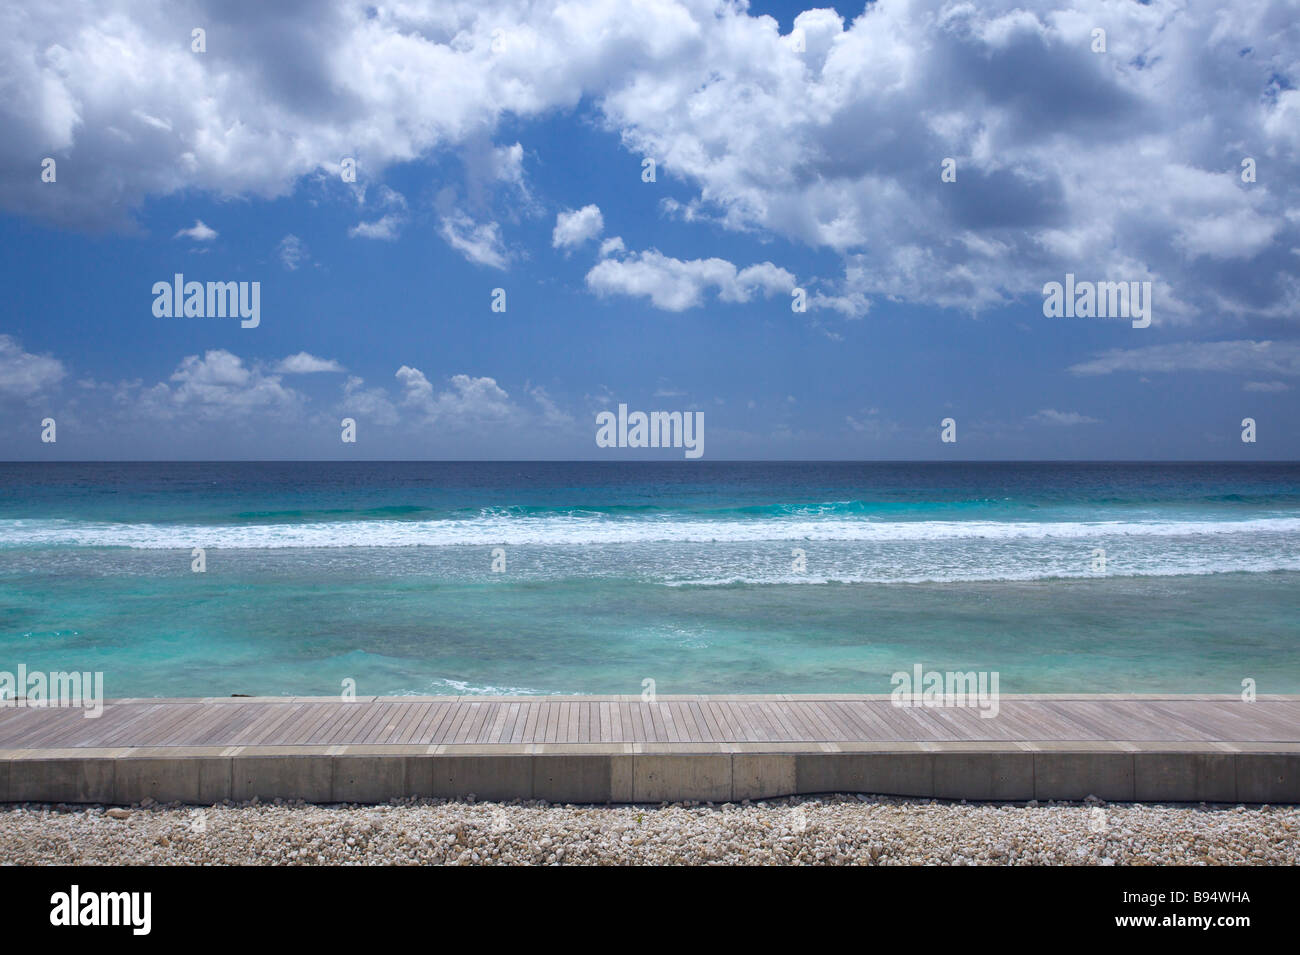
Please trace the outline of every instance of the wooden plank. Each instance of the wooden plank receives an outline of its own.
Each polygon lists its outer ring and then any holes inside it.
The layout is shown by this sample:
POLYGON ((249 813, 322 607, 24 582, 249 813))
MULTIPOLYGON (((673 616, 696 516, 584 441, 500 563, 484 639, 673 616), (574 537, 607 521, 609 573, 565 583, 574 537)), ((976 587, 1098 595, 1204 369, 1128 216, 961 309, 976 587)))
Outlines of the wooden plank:
POLYGON ((553 742, 564 743, 572 741, 570 730, 572 714, 572 703, 566 699, 559 704, 556 725, 556 733, 553 742))
POLYGON ((505 714, 500 729, 499 742, 509 743, 514 740, 516 723, 520 720, 521 704, 517 702, 512 702, 505 707, 505 714))
POLYGON ((568 743, 578 741, 578 733, 579 711, 582 705, 579 701, 570 701, 563 703, 563 716, 560 726, 560 735, 557 742, 568 743))
POLYGON ((547 701, 543 706, 545 717, 545 728, 542 741, 546 743, 556 743, 561 715, 561 703, 557 701, 547 701))
POLYGON ((1296 722, 1287 723, 1284 713, 1279 713, 1276 719, 1270 711, 1270 704, 1236 702, 1232 703, 1209 702, 1199 706, 1162 702, 1153 704, 1154 708, 1183 724, 1216 738, 1230 738, 1267 737, 1280 740, 1295 736, 1296 722))
POLYGON ((1073 711, 1056 706, 1053 701, 1037 700, 1029 701, 1014 708, 1024 721, 1034 728, 1040 738, 1062 740, 1084 740, 1105 738, 1104 734, 1093 730, 1079 718, 1082 714, 1078 708, 1073 711))
POLYGON ((1252 727, 1276 740, 1287 739, 1295 734, 1297 726, 1300 726, 1300 712, 1284 703, 1259 702, 1249 703, 1233 701, 1209 703, 1206 713, 1240 728, 1243 724, 1252 727))
POLYGON ((707 739, 720 742, 724 740, 724 736, 711 711, 708 706, 706 701, 692 701, 690 705, 696 716, 696 722, 702 729, 707 739))
POLYGON ((365 718, 353 726, 348 736, 340 742, 345 745, 354 744, 365 744, 386 716, 385 704, 377 703, 363 704, 369 712, 365 718))
POLYGON ((429 702, 423 702, 416 705, 408 717, 403 732, 397 741, 401 745, 411 745, 418 737, 419 732, 430 712, 436 704, 429 702))
POLYGON ((537 724, 541 713, 541 704, 536 702, 528 702, 526 708, 524 727, 519 742, 531 743, 536 741, 537 724))
POLYGON ((944 707, 913 707, 909 715, 914 719, 922 734, 921 740, 938 742, 954 740, 958 738, 951 728, 951 724, 946 721, 939 715, 944 707))
POLYGON ((206 729, 197 735, 193 745, 227 745, 233 740, 236 734, 252 723, 260 709, 256 707, 242 704, 225 704, 211 707, 218 715, 216 720, 206 729))
POLYGON ((394 706, 385 724, 376 734, 378 742, 382 744, 393 744, 405 731, 405 721, 415 708, 417 704, 413 702, 398 704, 394 706))
POLYGON ((586 701, 580 701, 575 704, 577 711, 577 742, 591 742, 592 720, 591 708, 592 704, 586 701))
MULTIPOLYGON (((1189 738, 1184 729, 1181 733, 1176 721, 1158 719, 1158 714, 1149 707, 1121 713, 1115 705, 1109 707, 1072 700, 1058 704, 1046 703, 1044 708, 1074 725, 1084 727, 1088 735, 1075 737, 1086 739, 1098 739, 1155 740, 1173 738, 1189 738)), ((1107 701, 1115 704, 1121 701, 1107 701)))
POLYGON ((670 704, 666 702, 662 703, 653 703, 643 704, 643 719, 647 720, 647 729, 650 734, 648 741, 659 742, 666 742, 671 741, 664 713, 670 704))
POLYGON ((604 743, 612 742, 612 703, 605 701, 595 703, 596 735, 597 741, 604 743))
POLYGON ((437 702, 432 705, 432 711, 421 724, 413 742, 432 745, 441 739, 441 733, 445 725, 451 718, 456 709, 455 705, 450 702, 437 702))
POLYGON ((795 714, 802 718, 814 735, 809 738, 819 741, 840 741, 851 737, 834 721, 830 712, 822 701, 810 701, 806 703, 778 706, 766 703, 763 707, 779 719, 787 713, 795 714))
POLYGON ((302 745, 320 745, 332 727, 345 718, 343 708, 356 705, 341 701, 317 704, 319 711, 306 719, 295 740, 302 745))
POLYGON ((685 741, 695 743, 707 741, 695 719, 692 705, 690 701, 683 701, 676 706, 676 714, 680 724, 680 729, 684 736, 685 741))
POLYGON ((1093 738, 1086 729, 1069 724, 1061 723, 1054 719, 1049 711, 1041 707, 1035 708, 1027 702, 1019 702, 1017 706, 1011 701, 1002 701, 998 718, 1009 731, 1020 741, 1047 741, 1082 737, 1089 739, 1093 738))
POLYGON ((742 742, 746 740, 744 734, 732 725, 723 705, 717 701, 709 700, 706 705, 719 729, 719 740, 729 742, 742 742))
POLYGON ((451 715, 439 734, 438 743, 454 744, 459 738, 462 731, 462 726, 471 720, 474 712, 471 705, 459 701, 454 703, 451 715))
POLYGON ((842 730, 847 740, 861 740, 870 738, 872 731, 872 724, 865 720, 860 709, 842 701, 827 701, 823 705, 828 714, 842 730))
MULTIPOLYGON (((306 709, 291 727, 286 728, 283 734, 287 745, 307 745, 312 738, 315 730, 321 724, 336 718, 335 703, 312 703, 306 705, 306 709)), ((341 703, 337 705, 347 705, 341 703)))
POLYGON ((870 732, 870 726, 862 718, 858 709, 842 701, 826 701, 823 705, 828 713, 847 735, 846 739, 859 740, 866 738, 870 732))
POLYGON ((793 714, 781 714, 769 709, 762 703, 745 702, 733 705, 739 711, 750 736, 758 741, 781 741, 800 738, 808 734, 803 721, 793 714))
POLYGON ((9 701, 7 705, 0 705, 0 747, 14 726, 25 719, 23 707, 17 707, 16 702, 9 701))
POLYGON ((942 720, 951 727, 955 738, 959 740, 1011 742, 1012 738, 1008 730, 1000 725, 998 717, 983 717, 978 707, 946 707, 940 711, 942 720))
POLYGON ((884 740, 890 742, 919 740, 923 737, 922 726, 912 716, 915 707, 896 706, 891 703, 883 703, 873 707, 872 712, 887 728, 884 740))
POLYGON ((723 715, 726 721, 737 732, 737 741, 744 742, 757 742, 761 741, 748 723, 740 713, 736 704, 731 701, 718 701, 716 705, 723 715))
POLYGON ((68 709, 41 710, 24 709, 21 721, 16 721, 4 741, 4 748, 52 748, 62 738, 85 739, 93 729, 85 726, 87 722, 95 724, 104 724, 104 732, 134 718, 129 714, 114 713, 110 718, 108 709, 98 718, 88 720, 83 713, 68 709))
POLYGON ((266 704, 273 712, 273 718, 248 742, 252 745, 281 745, 281 730, 294 719, 305 704, 285 703, 287 704, 266 704))
MULTIPOLYGON (((163 709, 163 703, 143 709, 133 717, 129 717, 116 726, 105 728, 102 732, 97 726, 82 737, 83 742, 77 744, 99 747, 112 747, 126 745, 142 727, 146 727, 163 709)), ((46 745, 61 746, 69 742, 61 735, 47 741, 46 745)))
POLYGON ((638 743, 646 742, 653 738, 650 727, 647 726, 648 714, 644 711, 647 705, 638 701, 627 704, 628 716, 632 729, 632 734, 630 741, 638 743))
POLYGON ((864 700, 856 700, 844 704, 844 708, 853 713, 854 718, 859 726, 858 737, 859 741, 868 742, 879 742, 889 738, 892 732, 888 723, 881 719, 878 711, 880 704, 868 702, 864 700))
POLYGON ((354 702, 343 704, 336 717, 337 723, 334 731, 324 734, 323 745, 343 745, 345 740, 350 740, 352 732, 369 718, 371 710, 369 704, 354 702))
POLYGON ((504 708, 504 703, 494 702, 484 702, 482 715, 472 730, 471 742, 480 743, 490 743, 491 728, 495 723, 498 711, 504 708))
POLYGON ((467 705, 471 708, 471 716, 461 723, 460 729, 454 742, 464 744, 478 742, 477 737, 478 729, 486 717, 486 709, 488 705, 477 700, 467 705))
MULTIPOLYGON (((891 739, 893 731, 889 723, 882 718, 879 711, 882 704, 866 701, 855 701, 849 705, 863 727, 861 739, 865 741, 885 741, 891 739)), ((884 702, 884 706, 892 705, 884 702)))
POLYGON ((631 711, 629 706, 615 700, 611 705, 611 712, 613 724, 612 731, 614 742, 631 742, 633 738, 632 731, 631 711))
POLYGON ((195 741, 203 738, 227 722, 229 717, 222 708, 214 706, 205 706, 200 704, 195 707, 203 711, 204 716, 201 721, 188 727, 183 741, 177 745, 194 746, 195 741))
POLYGON ((10 743, 14 748, 52 748, 89 745, 142 719, 159 704, 133 709, 116 708, 111 715, 107 707, 99 718, 87 719, 83 712, 71 709, 46 710, 34 709, 26 711, 25 730, 10 743))
POLYGON ((548 720, 548 729, 547 742, 552 743, 563 742, 567 731, 568 717, 568 700, 558 700, 551 703, 552 714, 548 720))
MULTIPOLYGON (((283 715, 279 707, 270 704, 256 703, 245 704, 253 718, 235 734, 232 743, 243 745, 253 742, 266 726, 274 722, 279 716, 283 715)), ((223 703, 213 705, 242 705, 240 704, 228 704, 223 703)))
POLYGON ((109 705, 100 719, 88 720, 80 708, 56 708, 0 710, 0 748, 13 749, 139 746, 407 744, 590 743, 633 742, 649 743, 894 741, 1052 741, 1125 740, 1166 742, 1243 741, 1294 741, 1300 734, 1300 703, 1288 700, 1242 703, 1226 700, 1130 699, 1002 699, 998 717, 986 720, 975 707, 894 707, 886 700, 824 700, 813 697, 792 699, 627 701, 603 701, 580 698, 368 702, 134 702, 109 705))
POLYGON ((670 701, 661 705, 659 714, 662 718, 669 742, 685 742, 684 726, 680 724, 679 704, 675 701, 670 701))
POLYGON ((152 732, 140 737, 140 744, 154 746, 186 745, 186 741, 200 735, 209 723, 213 715, 208 708, 198 705, 187 705, 180 707, 169 707, 160 719, 153 720, 152 732))
POLYGON ((765 740, 792 741, 804 741, 820 739, 824 735, 820 728, 805 710, 805 705, 797 704, 779 705, 775 702, 769 702, 745 704, 746 716, 765 740))

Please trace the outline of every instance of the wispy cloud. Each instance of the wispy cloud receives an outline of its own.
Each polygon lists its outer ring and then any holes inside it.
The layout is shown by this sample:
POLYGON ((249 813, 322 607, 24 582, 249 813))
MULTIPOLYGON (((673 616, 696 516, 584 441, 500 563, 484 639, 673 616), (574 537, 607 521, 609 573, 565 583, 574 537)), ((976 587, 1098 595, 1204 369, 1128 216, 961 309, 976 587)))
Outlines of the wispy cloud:
POLYGON ((348 232, 349 237, 392 241, 398 239, 405 217, 396 213, 391 213, 371 222, 362 222, 350 228, 348 232))
POLYGON ((442 218, 439 230, 444 239, 471 262, 498 269, 505 269, 508 258, 503 242, 499 225, 495 222, 478 223, 464 213, 458 212, 442 218))
POLYGON ((1186 372, 1203 372, 1265 374, 1289 376, 1300 375, 1300 341, 1272 341, 1234 340, 1207 342, 1189 342, 1129 349, 1114 349, 1103 353, 1092 359, 1070 366, 1069 371, 1077 375, 1104 375, 1119 372, 1163 373, 1186 372))
POLYGON ((172 238, 180 238, 184 237, 199 242, 204 242, 211 241, 218 236, 218 232, 206 225, 203 221, 196 219, 194 225, 187 229, 180 229, 172 238))
POLYGON ((276 366, 276 371, 287 374, 306 374, 332 372, 341 372, 345 370, 336 360, 320 358, 304 351, 284 358, 276 366))
POLYGON ((1064 412, 1053 409, 1043 409, 1027 417, 1030 420, 1042 424, 1057 426, 1070 426, 1100 423, 1098 419, 1075 412, 1064 412))
POLYGON ((285 268, 291 271, 295 271, 310 258, 305 244, 300 238, 293 234, 288 234, 281 239, 276 248, 276 253, 285 268))

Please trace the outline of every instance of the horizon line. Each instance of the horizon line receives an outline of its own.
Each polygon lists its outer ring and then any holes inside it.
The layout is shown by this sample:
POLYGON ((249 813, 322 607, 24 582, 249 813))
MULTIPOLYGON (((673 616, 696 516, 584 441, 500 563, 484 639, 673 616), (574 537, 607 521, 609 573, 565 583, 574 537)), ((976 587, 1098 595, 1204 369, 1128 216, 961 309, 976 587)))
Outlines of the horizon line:
POLYGON ((35 464, 373 464, 654 464, 690 467, 711 464, 1244 464, 1300 464, 1300 459, 1227 459, 1175 458, 1153 459, 1136 458, 968 459, 907 459, 810 458, 772 459, 722 458, 689 460, 652 458, 616 459, 507 458, 497 459, 416 458, 412 459, 382 458, 343 459, 338 458, 125 458, 121 459, 0 459, 0 465, 35 464))

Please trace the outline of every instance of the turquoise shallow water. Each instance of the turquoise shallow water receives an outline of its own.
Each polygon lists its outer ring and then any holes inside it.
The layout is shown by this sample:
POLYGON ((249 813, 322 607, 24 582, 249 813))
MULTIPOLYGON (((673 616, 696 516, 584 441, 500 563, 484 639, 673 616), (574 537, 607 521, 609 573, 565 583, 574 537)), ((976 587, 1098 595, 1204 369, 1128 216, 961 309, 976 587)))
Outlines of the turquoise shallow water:
POLYGON ((1237 692, 1248 677, 1264 692, 1300 692, 1300 466, 1287 464, 673 464, 0 464, 0 670, 103 670, 109 696, 336 693, 351 678, 360 693, 638 693, 648 677, 660 692, 889 692, 891 674, 919 663, 929 670, 998 670, 1002 692, 1237 692), (207 572, 191 572, 193 547, 205 548, 207 572))

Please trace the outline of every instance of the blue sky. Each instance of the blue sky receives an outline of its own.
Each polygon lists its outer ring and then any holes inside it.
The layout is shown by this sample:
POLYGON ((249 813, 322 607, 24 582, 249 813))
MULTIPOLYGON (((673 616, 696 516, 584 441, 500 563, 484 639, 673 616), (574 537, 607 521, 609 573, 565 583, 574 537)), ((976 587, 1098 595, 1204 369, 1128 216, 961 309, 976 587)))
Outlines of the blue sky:
POLYGON ((1294 3, 1245 3, 1231 20, 1171 5, 882 3, 804 13, 800 6, 659 0, 624 4, 452 3, 394 8, 340 4, 272 16, 257 5, 69 5, 61 11, 20 3, 0 44, 5 141, 0 146, 0 233, 6 301, 0 333, 0 458, 17 459, 164 458, 679 458, 682 452, 597 449, 594 414, 610 408, 705 412, 705 458, 1156 458, 1291 459, 1300 454, 1296 386, 1300 378, 1300 40, 1294 3), (1070 272, 1082 280, 1152 282, 1152 321, 1044 317, 1042 286, 1070 272), (179 271, 189 280, 260 282, 261 321, 154 316, 152 286, 179 271), (339 441, 342 416, 357 420, 357 444, 339 441), (957 443, 940 443, 940 419, 957 420, 957 443), (206 24, 206 52, 191 51, 190 28, 206 24), (338 175, 342 156, 357 158, 356 184, 338 175), (1257 420, 1257 443, 1240 441, 1242 418, 1257 420), (791 288, 806 289, 809 310, 792 312, 791 288), (943 158, 956 158, 957 182, 940 182, 943 158), (656 182, 642 182, 642 157, 656 156, 656 182), (56 159, 56 182, 40 182, 42 158, 56 159), (57 420, 57 442, 41 442, 43 418, 57 420), (1257 180, 1242 182, 1241 158, 1255 159, 1257 180), (506 290, 506 312, 490 310, 494 288, 506 290), (1106 52, 1093 51, 1095 27, 1106 29, 1106 52))

